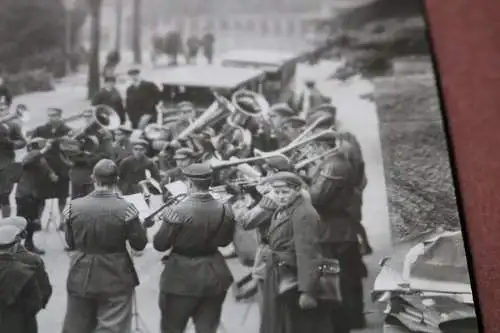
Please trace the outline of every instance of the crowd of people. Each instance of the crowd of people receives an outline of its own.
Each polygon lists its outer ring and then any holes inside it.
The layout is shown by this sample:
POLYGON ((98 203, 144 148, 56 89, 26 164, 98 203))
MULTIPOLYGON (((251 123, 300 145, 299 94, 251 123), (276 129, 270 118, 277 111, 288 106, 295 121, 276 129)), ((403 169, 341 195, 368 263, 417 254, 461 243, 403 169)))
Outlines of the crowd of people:
MULTIPOLYGON (((362 222, 363 191, 367 182, 361 148, 353 134, 338 129, 322 139, 321 145, 333 151, 303 169, 297 170, 293 164, 265 158, 253 167, 264 176, 255 184, 240 185, 230 181, 230 174, 239 172, 237 168, 219 170, 210 165, 213 158, 253 157, 253 148, 268 152, 287 145, 312 122, 318 123, 316 131, 332 128, 336 121, 336 108, 319 97, 313 82, 308 82, 308 91, 291 104, 280 103, 271 107, 269 125, 245 114, 236 115, 219 130, 207 127, 185 138, 176 137, 175 133, 154 142, 143 133, 143 122, 155 122, 163 94, 156 85, 141 79, 139 69, 129 70, 131 82, 123 99, 115 86, 116 77, 104 77, 104 88, 93 99, 94 108, 83 111, 85 128, 73 129, 63 122, 63 110, 54 108, 47 109, 47 124, 38 127, 26 138, 17 119, 7 119, 12 105, 0 99, 0 203, 3 218, 0 225, 0 332, 29 333, 37 331, 36 316, 49 302, 52 291, 42 258, 44 251, 33 244, 33 235, 40 227, 46 199, 58 199, 61 221, 58 229, 64 233, 71 259, 67 283, 68 300, 63 328, 63 333, 130 332, 136 286, 141 282, 128 249, 141 252, 148 242, 147 230, 153 222, 140 220, 137 208, 123 197, 152 190, 146 183, 156 181, 161 185, 158 194, 168 203, 173 196, 165 186, 175 181, 185 182, 188 194, 180 200, 174 200, 161 211, 161 226, 151 241, 157 251, 166 253, 159 288, 160 327, 162 333, 182 333, 191 318, 198 333, 215 333, 220 325, 224 300, 234 280, 225 258, 218 249, 233 243, 236 230, 256 230, 259 244, 253 259, 253 280, 257 282, 261 311, 261 333, 296 333, 309 332, 342 333, 365 326, 362 279, 368 275, 362 257, 372 251, 362 222), (106 119, 96 121, 96 107, 109 106, 118 114, 121 125, 112 131, 104 126, 106 119), (232 199, 223 202, 212 195, 211 188, 224 184, 232 199), (248 194, 254 203, 246 209, 236 210, 233 203, 248 194), (15 184, 16 213, 12 215, 10 197, 15 184), (282 123, 302 123, 302 128, 288 131, 282 123), (20 165, 15 159, 15 151, 27 149, 20 165), (243 139, 245 133, 253 139, 249 142, 243 139)), ((242 103, 257 107, 243 98, 242 103)))

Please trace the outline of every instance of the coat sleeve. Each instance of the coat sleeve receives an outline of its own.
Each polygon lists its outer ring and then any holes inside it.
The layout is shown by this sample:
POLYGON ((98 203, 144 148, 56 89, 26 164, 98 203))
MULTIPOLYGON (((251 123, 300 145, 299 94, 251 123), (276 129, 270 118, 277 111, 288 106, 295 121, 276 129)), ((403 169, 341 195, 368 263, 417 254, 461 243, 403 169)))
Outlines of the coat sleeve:
POLYGON ((295 250, 298 275, 299 292, 310 293, 314 293, 317 279, 317 266, 320 258, 319 235, 319 226, 320 220, 319 216, 312 207, 310 208, 301 208, 296 211, 292 217, 295 250))
POLYGON ((129 204, 125 212, 126 229, 127 235, 127 239, 131 247, 135 250, 139 251, 143 250, 146 246, 148 242, 147 232, 146 230, 140 221, 139 216, 139 212, 133 204, 129 204))
POLYGON ((22 290, 18 296, 19 303, 23 305, 23 310, 27 313, 32 315, 36 315, 44 306, 43 301, 43 296, 40 288, 34 275, 26 283, 22 290))
POLYGON ((263 197, 262 199, 256 206, 237 217, 237 221, 240 226, 245 230, 249 230, 258 228, 267 223, 269 223, 273 215, 277 208, 277 204, 267 197, 263 197))
POLYGON ((20 124, 14 123, 12 128, 12 132, 10 137, 10 141, 12 144, 12 148, 16 150, 17 150, 24 148, 27 144, 27 142, 22 132, 20 124))
POLYGON ((44 309, 47 305, 52 295, 53 289, 49 279, 49 277, 45 268, 45 264, 41 258, 37 264, 37 265, 35 274, 38 285, 39 286, 42 298, 42 306, 44 309))
POLYGON ((174 243, 176 236, 182 227, 183 219, 174 209, 167 207, 163 213, 162 224, 160 228, 154 237, 153 241, 153 245, 156 250, 160 252, 164 252, 171 248, 174 243))
POLYGON ((233 241, 235 233, 236 227, 236 223, 234 213, 230 205, 224 204, 224 214, 223 219, 224 217, 223 225, 220 232, 218 236, 217 243, 216 245, 219 247, 223 247, 229 245, 233 241))

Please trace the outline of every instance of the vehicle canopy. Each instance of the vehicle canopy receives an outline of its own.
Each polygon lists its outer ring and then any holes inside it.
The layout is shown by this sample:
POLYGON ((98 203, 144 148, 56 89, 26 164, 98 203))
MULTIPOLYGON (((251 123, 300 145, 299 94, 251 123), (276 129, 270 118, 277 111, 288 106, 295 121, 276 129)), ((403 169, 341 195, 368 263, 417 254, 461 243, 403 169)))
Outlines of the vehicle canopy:
POLYGON ((286 65, 295 64, 303 59, 305 55, 303 52, 293 52, 277 50, 235 50, 228 52, 222 56, 221 64, 224 66, 247 67, 261 69, 268 73, 276 72, 286 65))

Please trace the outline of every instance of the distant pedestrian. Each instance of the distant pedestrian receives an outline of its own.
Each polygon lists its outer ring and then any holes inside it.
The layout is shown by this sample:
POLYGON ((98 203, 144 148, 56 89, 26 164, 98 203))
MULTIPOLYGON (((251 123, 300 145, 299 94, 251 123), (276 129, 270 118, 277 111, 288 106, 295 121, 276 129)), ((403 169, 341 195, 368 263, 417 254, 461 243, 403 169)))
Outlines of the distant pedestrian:
POLYGON ((157 104, 160 102, 161 92, 155 83, 143 80, 140 75, 140 69, 130 69, 128 73, 132 83, 127 89, 126 94, 126 112, 131 122, 133 128, 137 129, 142 116, 147 115, 151 117, 150 122, 156 122, 157 113, 156 108, 157 104))
POLYGON ((7 86, 5 81, 3 77, 0 76, 0 99, 4 99, 6 105, 10 108, 10 107, 12 104, 13 98, 12 94, 10 90, 7 86))
POLYGON ((206 33, 202 38, 202 42, 204 55, 210 65, 213 61, 214 50, 215 36, 211 33, 206 33))
POLYGON ((187 51, 186 60, 187 64, 192 64, 196 63, 196 62, 201 41, 195 36, 191 36, 186 42, 187 46, 187 51))
POLYGON ((126 116, 124 104, 123 100, 116 86, 116 76, 104 76, 104 85, 102 89, 92 98, 92 106, 101 105, 105 105, 110 107, 119 114, 121 125, 125 124, 126 120, 126 116))

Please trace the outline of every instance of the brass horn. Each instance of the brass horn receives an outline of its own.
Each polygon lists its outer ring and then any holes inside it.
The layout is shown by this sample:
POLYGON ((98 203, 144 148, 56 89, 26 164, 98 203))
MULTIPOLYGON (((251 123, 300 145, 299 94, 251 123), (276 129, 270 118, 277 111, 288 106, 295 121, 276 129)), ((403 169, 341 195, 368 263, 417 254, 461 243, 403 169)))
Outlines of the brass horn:
POLYGON ((20 119, 24 119, 29 113, 29 111, 25 104, 18 104, 15 109, 15 110, 8 113, 7 115, 0 117, 0 124, 2 124, 13 120, 20 119))

